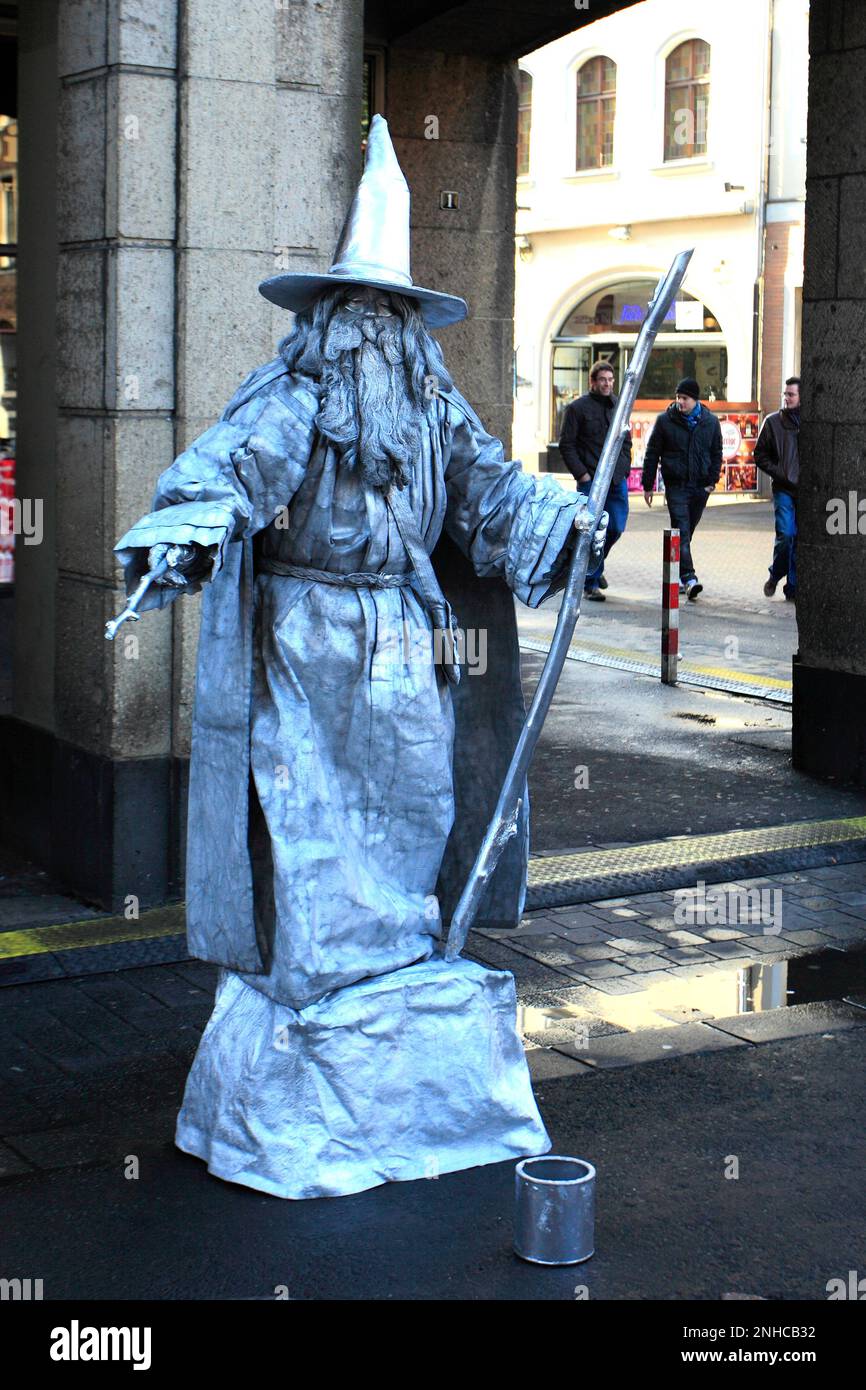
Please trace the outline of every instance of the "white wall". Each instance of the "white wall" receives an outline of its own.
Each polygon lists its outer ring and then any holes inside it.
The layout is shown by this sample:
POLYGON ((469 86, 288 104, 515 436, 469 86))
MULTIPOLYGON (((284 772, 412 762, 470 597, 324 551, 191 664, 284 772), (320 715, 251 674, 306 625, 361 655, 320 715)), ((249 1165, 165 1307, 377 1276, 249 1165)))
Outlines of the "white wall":
POLYGON ((799 347, 797 299, 803 285, 804 215, 806 180, 806 142, 808 67, 808 0, 774 0, 772 40, 772 88, 766 221, 800 224, 790 229, 784 279, 782 358, 782 379, 799 372, 799 347))
MULTIPOLYGON (((699 0, 684 8, 680 0, 650 0, 586 27, 526 56, 519 64, 533 75, 533 116, 528 177, 517 180, 517 234, 531 241, 531 257, 517 260, 515 331, 519 374, 532 384, 520 388, 514 422, 514 453, 531 466, 549 441, 550 339, 571 306, 594 289, 621 279, 656 278, 684 245, 696 248, 684 288, 706 303, 719 322, 728 352, 728 399, 743 401, 752 397, 752 320, 754 284, 758 275, 768 116, 770 0, 730 0, 723 6, 699 0), (711 44, 710 95, 706 157, 663 164, 664 67, 670 50, 688 38, 702 38, 711 44), (613 165, 607 169, 575 172, 575 72, 583 60, 602 53, 617 62, 617 97, 613 165), (611 227, 631 225, 629 241, 612 240, 611 227), (725 182, 743 187, 725 192, 725 182)), ((802 8, 803 0, 776 0, 777 4, 802 8)), ((796 82, 792 71, 785 96, 796 82)))
POLYGON ((769 161, 768 198, 772 204, 778 201, 803 203, 805 199, 807 94, 808 82, 808 0, 774 0, 772 40, 772 102, 769 161))

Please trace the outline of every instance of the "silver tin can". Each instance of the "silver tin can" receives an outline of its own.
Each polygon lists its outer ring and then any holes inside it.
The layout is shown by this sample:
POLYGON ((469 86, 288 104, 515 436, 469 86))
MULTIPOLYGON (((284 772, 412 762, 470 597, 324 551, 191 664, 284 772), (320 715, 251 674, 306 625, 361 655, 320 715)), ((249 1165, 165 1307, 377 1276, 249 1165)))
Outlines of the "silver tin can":
POLYGON ((526 1261, 547 1265, 571 1265, 587 1260, 594 1254, 594 1229, 596 1170, 592 1164, 577 1158, 548 1155, 524 1159, 516 1165, 515 1190, 516 1202, 514 1247, 516 1254, 526 1261))

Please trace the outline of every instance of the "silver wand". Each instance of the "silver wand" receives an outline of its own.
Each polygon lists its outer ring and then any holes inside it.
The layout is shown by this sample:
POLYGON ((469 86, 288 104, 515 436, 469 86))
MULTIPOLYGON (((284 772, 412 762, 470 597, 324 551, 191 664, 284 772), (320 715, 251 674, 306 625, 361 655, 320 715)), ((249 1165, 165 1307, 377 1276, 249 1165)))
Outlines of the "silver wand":
POLYGON ((454 912, 445 948, 445 959, 452 960, 461 953, 487 884, 508 841, 516 832, 525 778, 571 642, 580 607, 588 566, 592 539, 604 506, 617 458, 654 340, 680 287, 693 252, 693 248, 677 254, 667 274, 658 282, 628 367, 589 492, 586 513, 572 557, 555 630, 546 661, 514 753, 492 819, 454 912))
POLYGON ((141 616, 137 611, 139 605, 150 586, 171 568, 170 559, 173 552, 169 551, 166 557, 144 575, 132 594, 130 595, 125 608, 118 616, 106 624, 105 636, 107 640, 113 640, 120 626, 128 620, 139 621, 141 616))

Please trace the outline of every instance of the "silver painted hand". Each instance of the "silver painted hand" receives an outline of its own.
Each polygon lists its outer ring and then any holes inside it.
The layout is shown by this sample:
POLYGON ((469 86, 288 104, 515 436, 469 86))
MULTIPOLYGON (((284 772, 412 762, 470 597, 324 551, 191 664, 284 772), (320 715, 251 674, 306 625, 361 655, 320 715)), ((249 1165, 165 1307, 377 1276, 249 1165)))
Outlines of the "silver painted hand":
POLYGON ((184 572, 192 568, 196 561, 196 549, 194 545, 167 543, 157 543, 148 551, 148 568, 154 570, 164 560, 170 568, 154 582, 167 587, 184 587, 188 583, 184 572))

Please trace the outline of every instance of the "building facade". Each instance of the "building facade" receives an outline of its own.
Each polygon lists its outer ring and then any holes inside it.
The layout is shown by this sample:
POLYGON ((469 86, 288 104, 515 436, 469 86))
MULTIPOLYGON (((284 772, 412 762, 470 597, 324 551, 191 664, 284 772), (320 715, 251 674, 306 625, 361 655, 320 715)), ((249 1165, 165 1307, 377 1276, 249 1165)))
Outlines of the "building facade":
POLYGON ((672 0, 648 0, 563 37, 521 59, 516 239, 514 442, 518 456, 542 469, 559 467, 556 444, 567 402, 588 389, 589 366, 597 357, 611 362, 621 378, 657 279, 679 249, 695 247, 684 289, 657 341, 633 416, 634 460, 639 465, 648 428, 682 376, 695 376, 723 421, 726 461, 723 483, 727 493, 755 492, 759 481, 750 457, 761 411, 779 408, 782 379, 797 370, 802 289, 808 16, 805 0, 734 0, 726 7, 694 6, 685 25, 683 8, 672 0))

